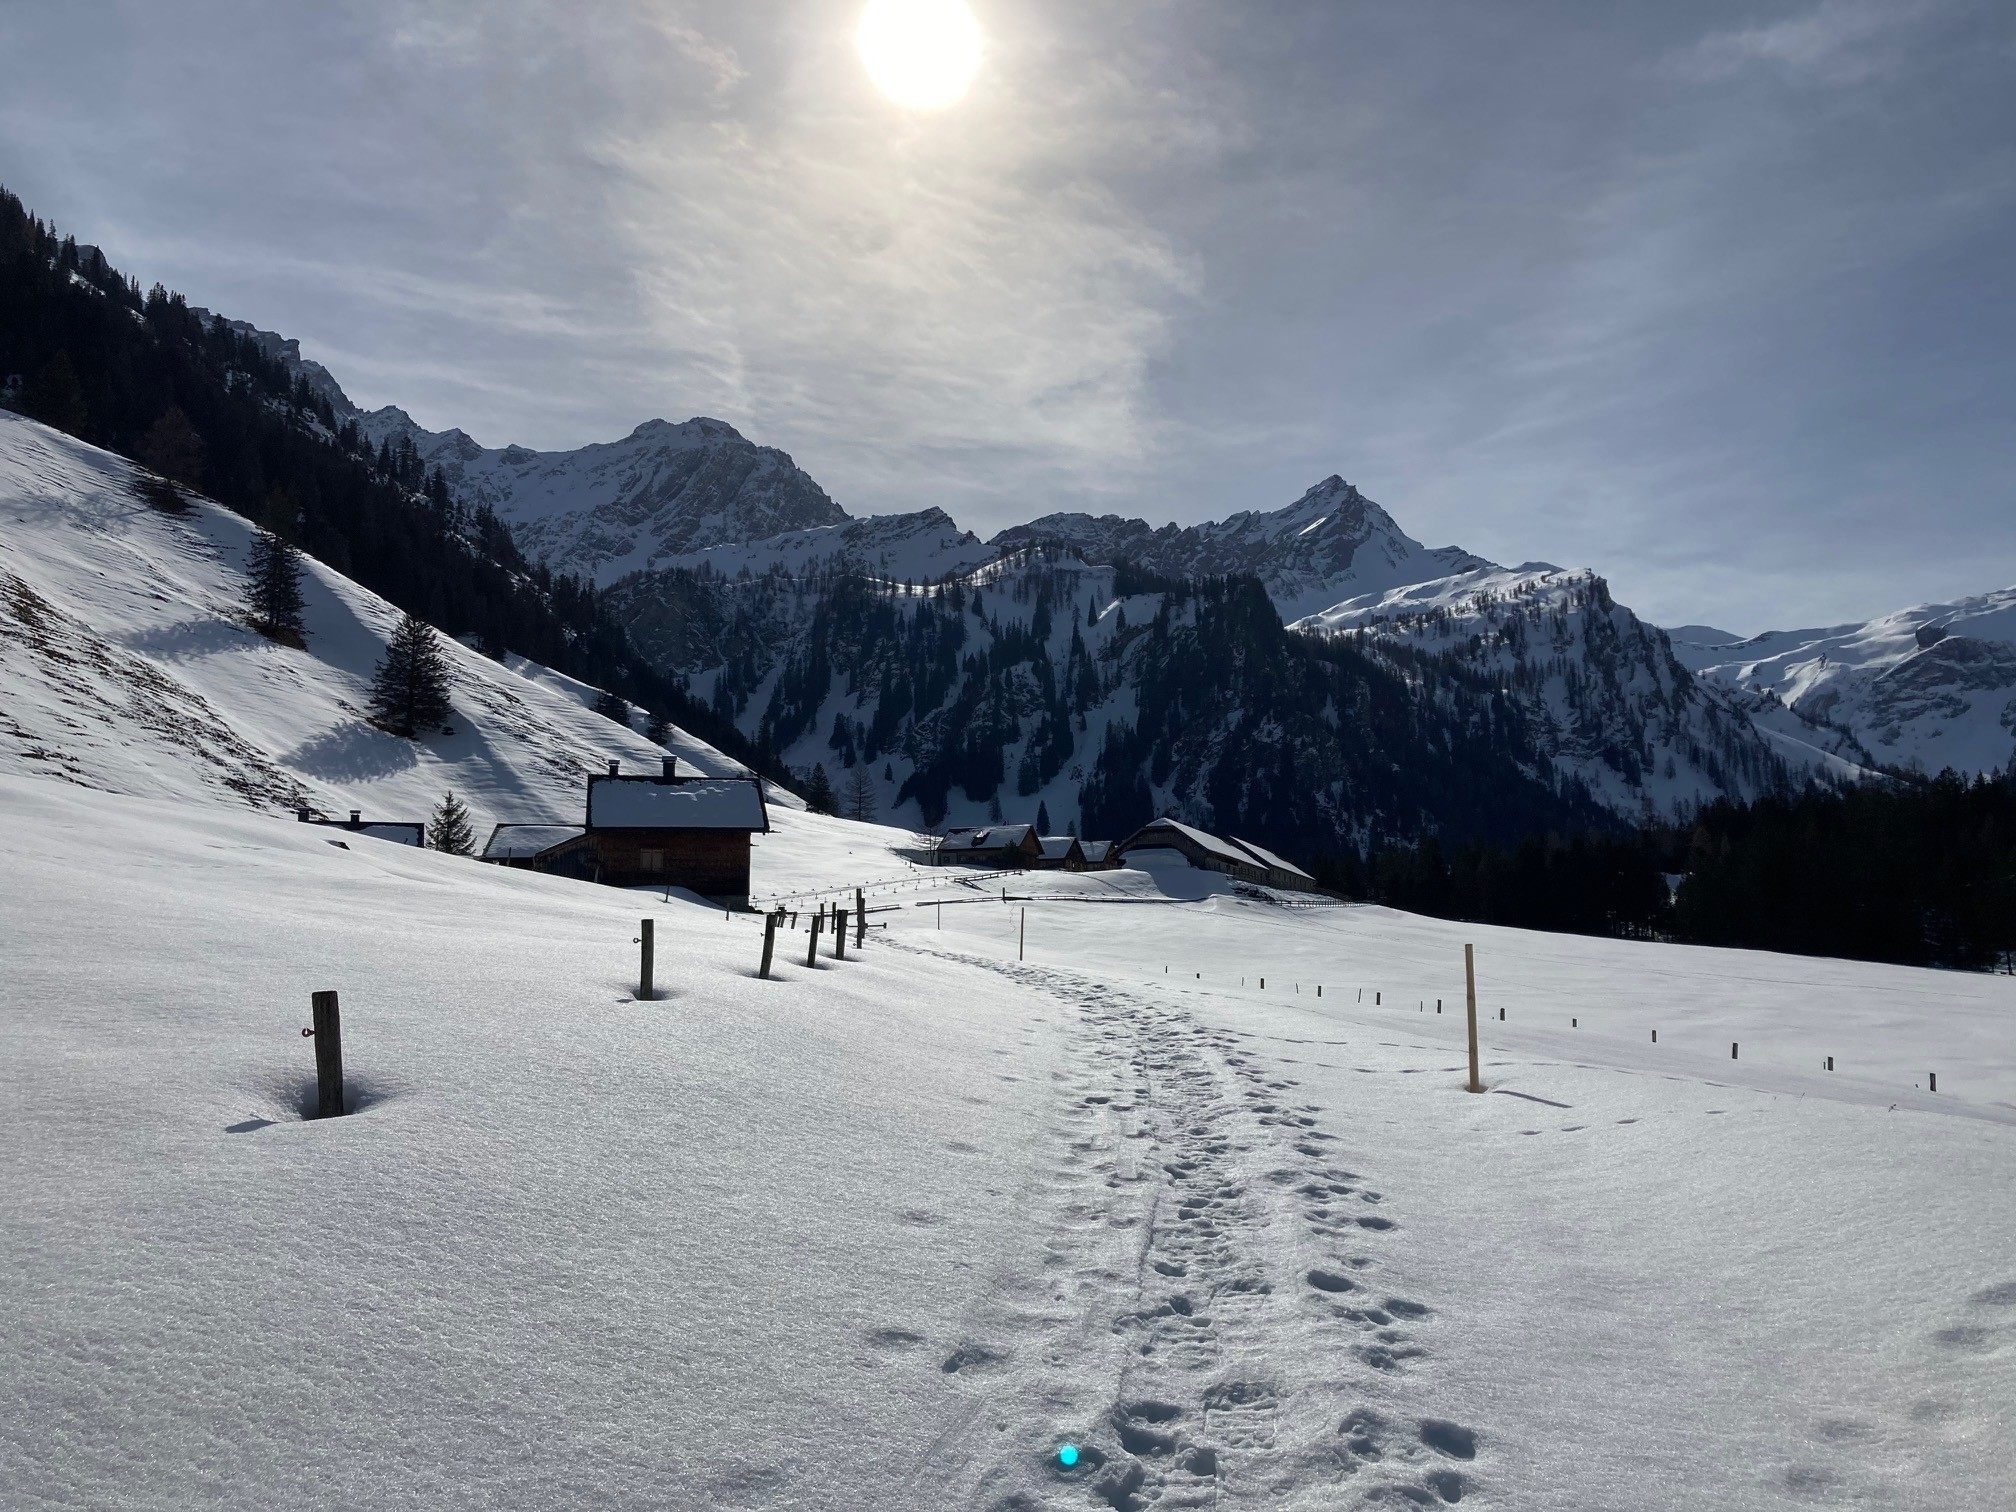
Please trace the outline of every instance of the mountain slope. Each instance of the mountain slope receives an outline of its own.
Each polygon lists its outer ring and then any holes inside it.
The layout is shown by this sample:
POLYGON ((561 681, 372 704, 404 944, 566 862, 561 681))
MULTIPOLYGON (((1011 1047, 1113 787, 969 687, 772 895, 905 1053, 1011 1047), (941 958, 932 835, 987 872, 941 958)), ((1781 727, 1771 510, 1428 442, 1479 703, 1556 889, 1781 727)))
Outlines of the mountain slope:
POLYGON ((2001 770, 2016 759, 2016 587, 1944 603, 1915 606, 1859 624, 1769 633, 1743 640, 1716 639, 1696 627, 1672 633, 1677 657, 1705 680, 1752 697, 1768 698, 1806 717, 1836 728, 1859 761, 1930 773, 1949 767, 1964 773, 2001 770))
POLYGON ((1405 645, 1443 664, 1488 677, 1526 712, 1541 746, 1563 771, 1574 773, 1607 808, 1648 818, 1673 818, 1720 796, 1748 800, 1786 788, 1796 775, 1814 775, 1826 764, 1820 753, 1792 742, 1771 742, 1727 697, 1698 683, 1676 660, 1664 634, 1614 602, 1604 581, 1592 573, 1531 564, 1522 568, 1480 570, 1343 603, 1293 625, 1301 632, 1405 645))
MULTIPOLYGON (((385 735, 366 719, 369 680, 400 611, 323 564, 304 561, 307 649, 278 646, 243 626, 251 527, 243 518, 201 497, 190 497, 186 513, 163 513, 143 503, 135 485, 145 475, 130 463, 19 416, 0 413, 0 770, 55 776, 100 790, 285 811, 303 803, 338 813, 357 806, 377 818, 423 820, 449 787, 468 802, 480 821, 570 816, 580 807, 583 777, 611 759, 648 767, 662 758, 662 748, 588 708, 596 690, 518 658, 520 672, 450 641, 455 733, 416 742, 385 735)), ((680 735, 669 746, 700 769, 727 773, 743 768, 702 743, 680 735)))

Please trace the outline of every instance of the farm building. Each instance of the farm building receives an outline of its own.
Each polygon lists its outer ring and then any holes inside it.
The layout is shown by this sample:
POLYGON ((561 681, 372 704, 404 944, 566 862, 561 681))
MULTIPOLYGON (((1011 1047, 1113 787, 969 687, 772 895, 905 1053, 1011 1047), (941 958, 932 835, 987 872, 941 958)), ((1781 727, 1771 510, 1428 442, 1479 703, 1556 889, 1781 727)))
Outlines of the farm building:
POLYGON ((346 820, 331 819, 309 809, 297 809, 297 817, 301 822, 338 829, 415 847, 425 847, 425 825, 419 822, 387 821, 369 821, 362 819, 360 810, 351 810, 346 820))
POLYGON ((1076 836, 1066 835, 1055 837, 1039 837, 1040 854, 1031 865, 1045 869, 1084 870, 1087 864, 1083 846, 1076 836))
POLYGON ((1103 869, 1114 864, 1114 842, 1099 840, 1084 840, 1080 842, 1087 869, 1103 869))
POLYGON ((999 867, 1023 867, 1040 864, 1043 847, 1031 824, 1002 824, 980 828, 956 828, 946 831, 934 848, 934 859, 940 863, 984 864, 999 867))
POLYGON ((588 779, 583 823, 505 823, 496 826, 481 856, 487 861, 618 886, 678 887, 726 906, 747 906, 753 836, 770 828, 760 779, 680 775, 674 758, 667 757, 659 774, 622 774, 613 761, 608 772, 588 779))
POLYGON ((1114 847, 1114 854, 1123 859, 1130 855, 1160 851, 1177 854, 1194 867, 1216 871, 1249 882, 1291 890, 1320 891, 1314 878, 1280 856, 1251 843, 1216 836, 1166 815, 1154 820, 1114 847))

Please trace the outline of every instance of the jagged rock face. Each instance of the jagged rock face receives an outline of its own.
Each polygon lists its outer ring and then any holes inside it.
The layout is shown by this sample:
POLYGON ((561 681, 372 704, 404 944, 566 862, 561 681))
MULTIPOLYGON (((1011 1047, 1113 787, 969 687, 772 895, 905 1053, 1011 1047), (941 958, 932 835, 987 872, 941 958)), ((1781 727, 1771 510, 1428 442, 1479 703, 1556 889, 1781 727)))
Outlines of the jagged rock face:
POLYGON ((1794 776, 1818 775, 1829 767, 1821 751, 1790 738, 1773 740, 1719 690, 1703 687, 1676 659, 1665 634, 1614 602, 1604 581, 1593 573, 1531 564, 1517 569, 1484 569, 1343 603, 1290 627, 1304 632, 1406 646, 1447 666, 1490 677, 1525 714, 1536 741, 1558 769, 1579 779, 1605 807, 1628 816, 1671 819, 1718 797, 1753 798, 1785 788, 1794 776))
POLYGON ((549 566, 604 582, 707 548, 846 523, 849 517, 785 452, 751 443, 725 422, 699 417, 677 425, 657 419, 639 426, 622 441, 594 444, 563 452, 537 452, 522 447, 484 448, 462 431, 427 432, 395 407, 358 417, 362 429, 374 440, 407 435, 430 466, 440 466, 452 492, 468 506, 487 505, 510 524, 523 549, 549 566))
POLYGON ((2016 758, 2016 587, 1946 603, 1921 605, 1860 624, 1768 633, 1739 641, 1675 632, 1676 655, 1705 681, 1754 698, 1767 698, 1838 729, 1852 743, 1854 758, 1866 764, 1931 773, 1949 767, 1965 773, 1999 770, 2016 758))
POLYGON ((1384 509, 1334 474, 1281 511, 1242 511, 1223 520, 1193 526, 1152 528, 1139 519, 1066 513, 1049 515, 999 534, 993 544, 1003 548, 1047 541, 1067 545, 1096 563, 1127 562, 1174 578, 1248 573, 1259 578, 1287 622, 1353 598, 1492 565, 1455 547, 1430 549, 1406 535, 1384 509))

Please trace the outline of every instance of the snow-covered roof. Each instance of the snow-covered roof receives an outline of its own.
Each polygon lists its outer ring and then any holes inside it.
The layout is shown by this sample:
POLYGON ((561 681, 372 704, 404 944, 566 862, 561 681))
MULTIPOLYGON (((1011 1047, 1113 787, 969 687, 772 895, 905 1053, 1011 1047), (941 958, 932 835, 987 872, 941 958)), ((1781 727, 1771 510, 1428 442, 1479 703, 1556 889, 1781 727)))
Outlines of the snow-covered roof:
POLYGON ((1316 880, 1308 873, 1279 855, 1251 841, 1238 837, 1232 837, 1235 844, 1248 851, 1264 865, 1273 869, 1277 869, 1312 883, 1316 880))
POLYGON ((481 854, 484 860, 521 859, 537 855, 586 833, 582 826, 542 823, 503 823, 495 827, 481 854))
POLYGON ((1057 837, 1041 837, 1040 842, 1042 855, 1045 860, 1061 860, 1068 857, 1073 847, 1079 843, 1075 837, 1068 835, 1057 837))
POLYGON ((361 834, 388 841, 418 847, 424 846, 424 826, 421 822, 377 821, 326 818, 305 810, 298 815, 303 821, 320 826, 340 829, 349 834, 361 834))
POLYGON ((1024 823, 998 825, 981 828, 957 828, 948 830, 941 840, 938 848, 942 851, 991 850, 1020 846, 1033 831, 1033 826, 1024 823))
POLYGON ((1208 853, 1233 864, 1250 867, 1258 864, 1253 856, 1226 841, 1167 816, 1154 819, 1138 833, 1151 837, 1143 844, 1152 844, 1152 831, 1163 830, 1181 836, 1208 853))
POLYGON ((1112 847, 1112 842, 1101 840, 1095 841, 1081 841, 1081 848, 1087 861, 1103 861, 1107 859, 1112 847))
POLYGON ((719 778, 664 781, 654 777, 617 777, 594 777, 589 783, 587 821, 589 828, 651 828, 766 831, 770 828, 758 782, 752 779, 719 778))

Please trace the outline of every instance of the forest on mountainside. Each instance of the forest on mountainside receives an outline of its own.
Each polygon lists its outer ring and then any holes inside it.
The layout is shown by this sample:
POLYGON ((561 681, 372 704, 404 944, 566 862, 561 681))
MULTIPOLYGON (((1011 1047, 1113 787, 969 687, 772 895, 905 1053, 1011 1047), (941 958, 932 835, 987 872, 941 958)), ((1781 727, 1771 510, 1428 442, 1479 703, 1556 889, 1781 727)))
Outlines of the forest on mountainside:
POLYGON ((1933 779, 1895 780, 1708 807, 1687 823, 1629 833, 1530 838, 1512 846, 1445 849, 1437 842, 1380 850, 1330 869, 1325 879, 1351 893, 1412 911, 1521 927, 1977 970, 2016 970, 2016 776, 2006 773, 1970 779, 1949 772, 1933 779))

